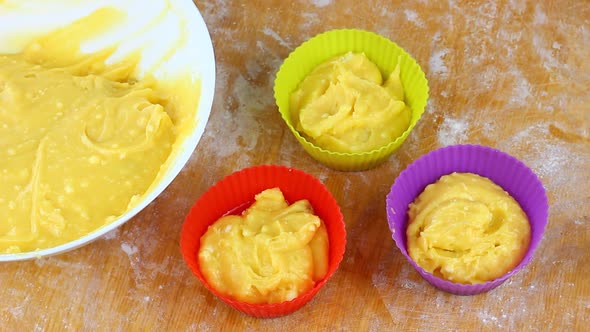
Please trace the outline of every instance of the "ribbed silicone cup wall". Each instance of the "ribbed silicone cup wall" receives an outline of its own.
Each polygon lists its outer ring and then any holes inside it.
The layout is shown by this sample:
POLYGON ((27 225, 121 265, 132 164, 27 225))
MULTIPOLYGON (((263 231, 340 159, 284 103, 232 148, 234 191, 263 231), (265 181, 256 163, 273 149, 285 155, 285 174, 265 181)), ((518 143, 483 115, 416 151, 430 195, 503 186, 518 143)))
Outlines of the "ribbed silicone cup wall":
POLYGON ((292 133, 307 152, 315 159, 321 163, 336 170, 349 171, 357 171, 369 169, 375 167, 386 160, 405 141, 425 110, 429 91, 428 82, 423 71, 414 59, 400 47, 392 41, 380 35, 368 31, 348 29, 326 31, 305 42, 298 47, 287 57, 277 74, 274 86, 274 94, 277 105, 283 119, 292 133), (349 51, 357 53, 364 52, 367 57, 379 67, 385 77, 389 75, 400 61, 400 77, 405 93, 405 101, 412 111, 412 115, 409 127, 402 135, 386 145, 378 149, 361 153, 345 153, 329 151, 315 145, 302 136, 294 127, 289 107, 289 101, 291 93, 296 90, 300 82, 317 66, 323 62, 335 56, 347 53, 349 51))
POLYGON ((472 295, 488 291, 498 286, 514 274, 523 269, 531 260, 536 249, 541 241, 548 219, 548 202, 545 190, 540 180, 524 163, 505 153, 488 147, 475 145, 455 145, 433 151, 419 158, 406 168, 395 181, 386 199, 386 210, 389 226, 394 240, 398 248, 423 278, 439 289, 452 293, 462 295, 472 295), (531 227, 531 241, 528 249, 522 261, 511 271, 499 278, 482 284, 467 285, 454 283, 435 276, 427 272, 415 263, 408 254, 407 247, 406 230, 408 219, 407 212, 409 204, 422 192, 427 185, 435 182, 442 176, 454 172, 468 172, 477 174, 488 178, 508 192, 520 205, 528 217, 531 227))
POLYGON ((234 308, 246 314, 258 317, 275 317, 289 314, 297 310, 311 300, 337 270, 344 254, 346 242, 346 232, 342 214, 336 201, 326 187, 316 178, 300 170, 283 166, 269 165, 264 165, 247 168, 234 173, 222 179, 199 198, 187 216, 182 230, 180 242, 183 258, 192 271, 209 291, 234 308), (237 214, 254 202, 254 196, 266 189, 279 187, 288 202, 292 203, 298 200, 307 199, 314 209, 314 213, 324 221, 328 232, 329 242, 329 268, 325 277, 321 280, 309 291, 290 301, 273 304, 251 304, 238 301, 217 291, 206 281, 199 267, 198 254, 201 236, 205 233, 210 225, 226 214, 237 214))

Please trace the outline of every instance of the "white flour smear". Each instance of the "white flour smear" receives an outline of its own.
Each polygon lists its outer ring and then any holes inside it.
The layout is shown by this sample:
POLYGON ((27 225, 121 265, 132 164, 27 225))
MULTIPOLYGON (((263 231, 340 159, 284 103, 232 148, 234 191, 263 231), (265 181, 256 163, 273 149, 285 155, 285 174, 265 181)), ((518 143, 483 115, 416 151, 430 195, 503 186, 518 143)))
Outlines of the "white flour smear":
POLYGON ((468 136, 468 131, 470 127, 469 122, 463 119, 455 119, 448 117, 444 118, 443 122, 439 129, 438 134, 438 141, 441 146, 446 146, 458 144, 462 143, 466 143, 468 136))

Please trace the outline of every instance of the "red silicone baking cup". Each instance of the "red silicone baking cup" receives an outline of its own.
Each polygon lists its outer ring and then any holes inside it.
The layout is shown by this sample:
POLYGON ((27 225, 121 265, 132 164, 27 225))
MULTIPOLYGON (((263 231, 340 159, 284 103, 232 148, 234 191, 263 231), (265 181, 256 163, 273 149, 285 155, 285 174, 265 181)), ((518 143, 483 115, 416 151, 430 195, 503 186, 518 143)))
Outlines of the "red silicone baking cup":
POLYGON ((401 252, 424 279, 434 286, 447 292, 460 295, 471 295, 486 292, 498 286, 523 268, 532 260, 534 252, 542 239, 548 220, 548 200, 542 183, 533 171, 520 161, 506 153, 489 147, 477 145, 454 145, 435 150, 419 158, 410 165, 398 176, 386 198, 386 209, 389 227, 392 233, 392 237, 401 252), (519 204, 528 217, 531 228, 531 240, 527 251, 521 262, 513 269, 499 278, 481 284, 459 284, 438 277, 422 269, 410 256, 407 249, 407 242, 406 233, 408 218, 408 207, 423 190, 428 185, 435 182, 442 176, 455 172, 467 172, 486 177, 501 187, 513 197, 519 204))
POLYGON ((289 314, 299 309, 313 298, 336 271, 344 255, 346 242, 346 232, 342 214, 336 201, 326 187, 316 178, 300 170, 283 166, 271 165, 263 165, 243 169, 227 176, 214 185, 198 199, 187 216, 181 232, 180 244, 183 258, 193 272, 203 284, 208 289, 225 303, 242 312, 257 317, 276 317, 289 314), (216 291, 205 279, 199 267, 198 254, 201 236, 206 232, 209 226, 223 216, 232 213, 239 213, 254 202, 254 196, 266 189, 279 187, 288 203, 292 203, 298 200, 307 199, 313 207, 314 211, 324 222, 327 229, 329 240, 329 267, 326 276, 315 284, 312 289, 292 300, 273 304, 252 304, 238 301, 216 291))

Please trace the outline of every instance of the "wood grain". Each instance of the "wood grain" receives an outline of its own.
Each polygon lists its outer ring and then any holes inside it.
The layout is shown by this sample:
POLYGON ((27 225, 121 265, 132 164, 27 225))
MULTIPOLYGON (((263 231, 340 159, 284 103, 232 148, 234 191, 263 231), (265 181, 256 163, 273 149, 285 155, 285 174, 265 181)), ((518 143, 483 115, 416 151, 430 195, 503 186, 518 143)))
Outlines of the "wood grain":
POLYGON ((3 264, 0 273, 0 330, 59 331, 146 330, 150 331, 297 330, 378 331, 396 329, 409 331, 502 330, 558 331, 587 330, 590 323, 590 132, 590 3, 586 1, 377 1, 331 0, 261 1, 196 0, 213 39, 217 63, 216 95, 207 130, 188 164, 167 190, 135 218, 101 239, 69 253, 33 261, 3 264), (269 163, 287 165, 312 173, 326 184, 341 206, 348 232, 347 252, 338 272, 310 303, 291 315, 276 319, 255 319, 235 311, 212 296, 189 271, 181 257, 178 242, 183 220, 193 202, 221 177, 248 166, 269 163), (531 264, 500 287, 483 295, 461 297, 436 290, 419 277, 394 246, 386 222, 384 198, 397 175, 416 158, 438 147, 458 143, 488 144, 520 158, 538 174, 546 188, 551 202, 549 226, 531 264), (318 164, 304 152, 282 122, 273 100, 273 79, 284 58, 303 41, 325 30, 343 27, 367 29, 388 36, 415 57, 429 78, 431 94, 427 110, 408 140, 385 164, 366 172, 348 173, 333 171, 318 164))

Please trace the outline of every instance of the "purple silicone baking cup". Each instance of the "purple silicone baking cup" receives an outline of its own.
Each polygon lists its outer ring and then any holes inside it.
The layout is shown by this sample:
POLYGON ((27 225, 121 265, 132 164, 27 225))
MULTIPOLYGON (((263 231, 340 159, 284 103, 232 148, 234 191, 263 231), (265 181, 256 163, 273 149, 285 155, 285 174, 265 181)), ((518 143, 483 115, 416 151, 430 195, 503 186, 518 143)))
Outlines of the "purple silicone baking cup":
POLYGON ((459 295, 472 295, 486 292, 498 286, 523 268, 531 261, 532 257, 542 238, 548 219, 548 202, 545 190, 541 182, 532 170, 519 160, 501 151, 488 147, 476 145, 454 145, 435 150, 419 158, 406 168, 395 181, 386 199, 386 208, 389 227, 392 233, 392 238, 402 253, 424 279, 434 286, 444 291, 459 295), (410 203, 430 184, 435 182, 442 176, 454 172, 468 172, 477 174, 488 178, 500 186, 512 196, 520 205, 528 217, 531 227, 531 239, 529 247, 523 259, 513 270, 498 278, 484 283, 471 285, 454 283, 435 276, 421 268, 412 260, 407 251, 406 227, 408 218, 407 211, 410 203))

